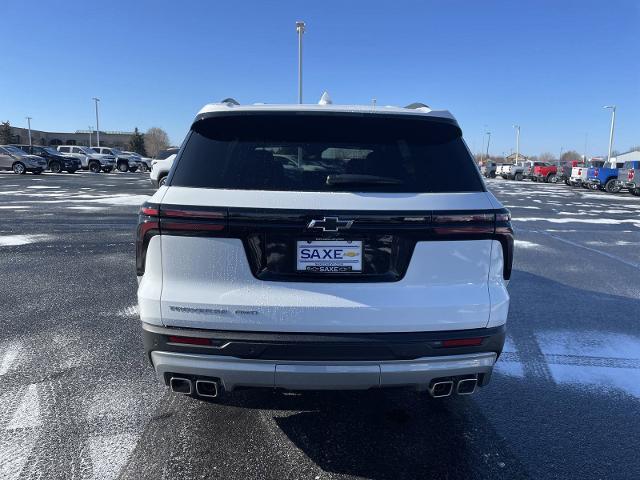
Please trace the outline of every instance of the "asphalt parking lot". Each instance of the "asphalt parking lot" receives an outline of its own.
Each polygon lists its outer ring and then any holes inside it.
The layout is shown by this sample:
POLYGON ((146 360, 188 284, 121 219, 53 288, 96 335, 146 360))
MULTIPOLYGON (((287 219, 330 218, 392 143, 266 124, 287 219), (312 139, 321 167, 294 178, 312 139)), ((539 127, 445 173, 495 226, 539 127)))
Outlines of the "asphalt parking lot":
POLYGON ((154 192, 145 174, 0 175, 0 479, 80 479, 275 478, 279 479, 372 478, 630 479, 639 477, 640 387, 640 198, 625 194, 611 195, 558 185, 492 180, 487 185, 512 211, 517 238, 514 272, 509 288, 512 297, 507 344, 490 385, 472 396, 436 400, 415 392, 393 391, 284 394, 259 391, 238 391, 221 405, 208 404, 170 394, 155 378, 144 357, 137 318, 134 237, 138 204, 154 192))

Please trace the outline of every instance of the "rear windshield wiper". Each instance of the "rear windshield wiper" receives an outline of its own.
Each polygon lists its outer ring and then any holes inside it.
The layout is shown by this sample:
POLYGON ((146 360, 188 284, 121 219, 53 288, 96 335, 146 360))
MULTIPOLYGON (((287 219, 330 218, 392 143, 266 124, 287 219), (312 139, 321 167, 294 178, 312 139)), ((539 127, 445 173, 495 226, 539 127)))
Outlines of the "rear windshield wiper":
POLYGON ((380 185, 383 184, 392 185, 403 184, 404 182, 395 178, 362 174, 338 174, 336 175, 328 175, 326 181, 326 185, 359 185, 376 184, 380 185))

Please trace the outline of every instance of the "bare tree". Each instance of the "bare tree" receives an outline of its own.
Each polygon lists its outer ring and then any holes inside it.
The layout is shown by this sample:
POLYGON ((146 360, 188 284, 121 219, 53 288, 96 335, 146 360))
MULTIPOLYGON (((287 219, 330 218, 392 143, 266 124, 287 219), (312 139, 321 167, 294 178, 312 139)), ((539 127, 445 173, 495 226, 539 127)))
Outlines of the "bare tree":
POLYGON ((170 146, 168 134, 162 129, 157 127, 151 127, 144 135, 144 146, 147 154, 154 158, 155 158, 160 151, 170 146))
POLYGON ((581 156, 578 152, 571 150, 568 151, 562 154, 561 161, 564 162, 579 161, 583 158, 581 156))
POLYGON ((552 153, 548 152, 543 152, 538 156, 538 160, 540 161, 547 162, 552 162, 555 160, 555 156, 552 153))

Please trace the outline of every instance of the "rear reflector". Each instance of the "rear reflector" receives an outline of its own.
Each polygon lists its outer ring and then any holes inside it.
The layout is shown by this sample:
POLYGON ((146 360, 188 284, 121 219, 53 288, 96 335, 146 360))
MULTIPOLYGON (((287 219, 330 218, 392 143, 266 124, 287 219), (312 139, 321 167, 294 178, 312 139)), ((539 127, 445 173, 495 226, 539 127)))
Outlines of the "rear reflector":
POLYGON ((447 348, 452 347, 478 346, 480 346, 483 340, 482 336, 477 338, 455 339, 442 340, 442 346, 447 348))
POLYGON ((194 337, 176 336, 168 336, 168 341, 171 343, 175 343, 193 345, 207 346, 211 345, 210 339, 204 338, 194 337))

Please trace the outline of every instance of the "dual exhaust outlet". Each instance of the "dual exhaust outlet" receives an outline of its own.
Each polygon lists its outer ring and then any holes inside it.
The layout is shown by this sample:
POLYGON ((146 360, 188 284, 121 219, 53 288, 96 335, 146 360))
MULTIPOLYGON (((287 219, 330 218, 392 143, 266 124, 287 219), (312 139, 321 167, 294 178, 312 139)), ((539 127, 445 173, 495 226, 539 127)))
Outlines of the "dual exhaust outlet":
POLYGON ((187 378, 175 376, 171 376, 169 380, 169 385, 172 392, 185 395, 194 395, 204 398, 216 398, 221 394, 221 390, 219 382, 211 380, 199 379, 194 380, 187 378))
POLYGON ((478 380, 476 375, 472 377, 455 378, 442 378, 433 380, 430 385, 428 390, 430 395, 434 398, 448 397, 454 392, 459 395, 470 395, 474 393, 476 389, 478 380))

